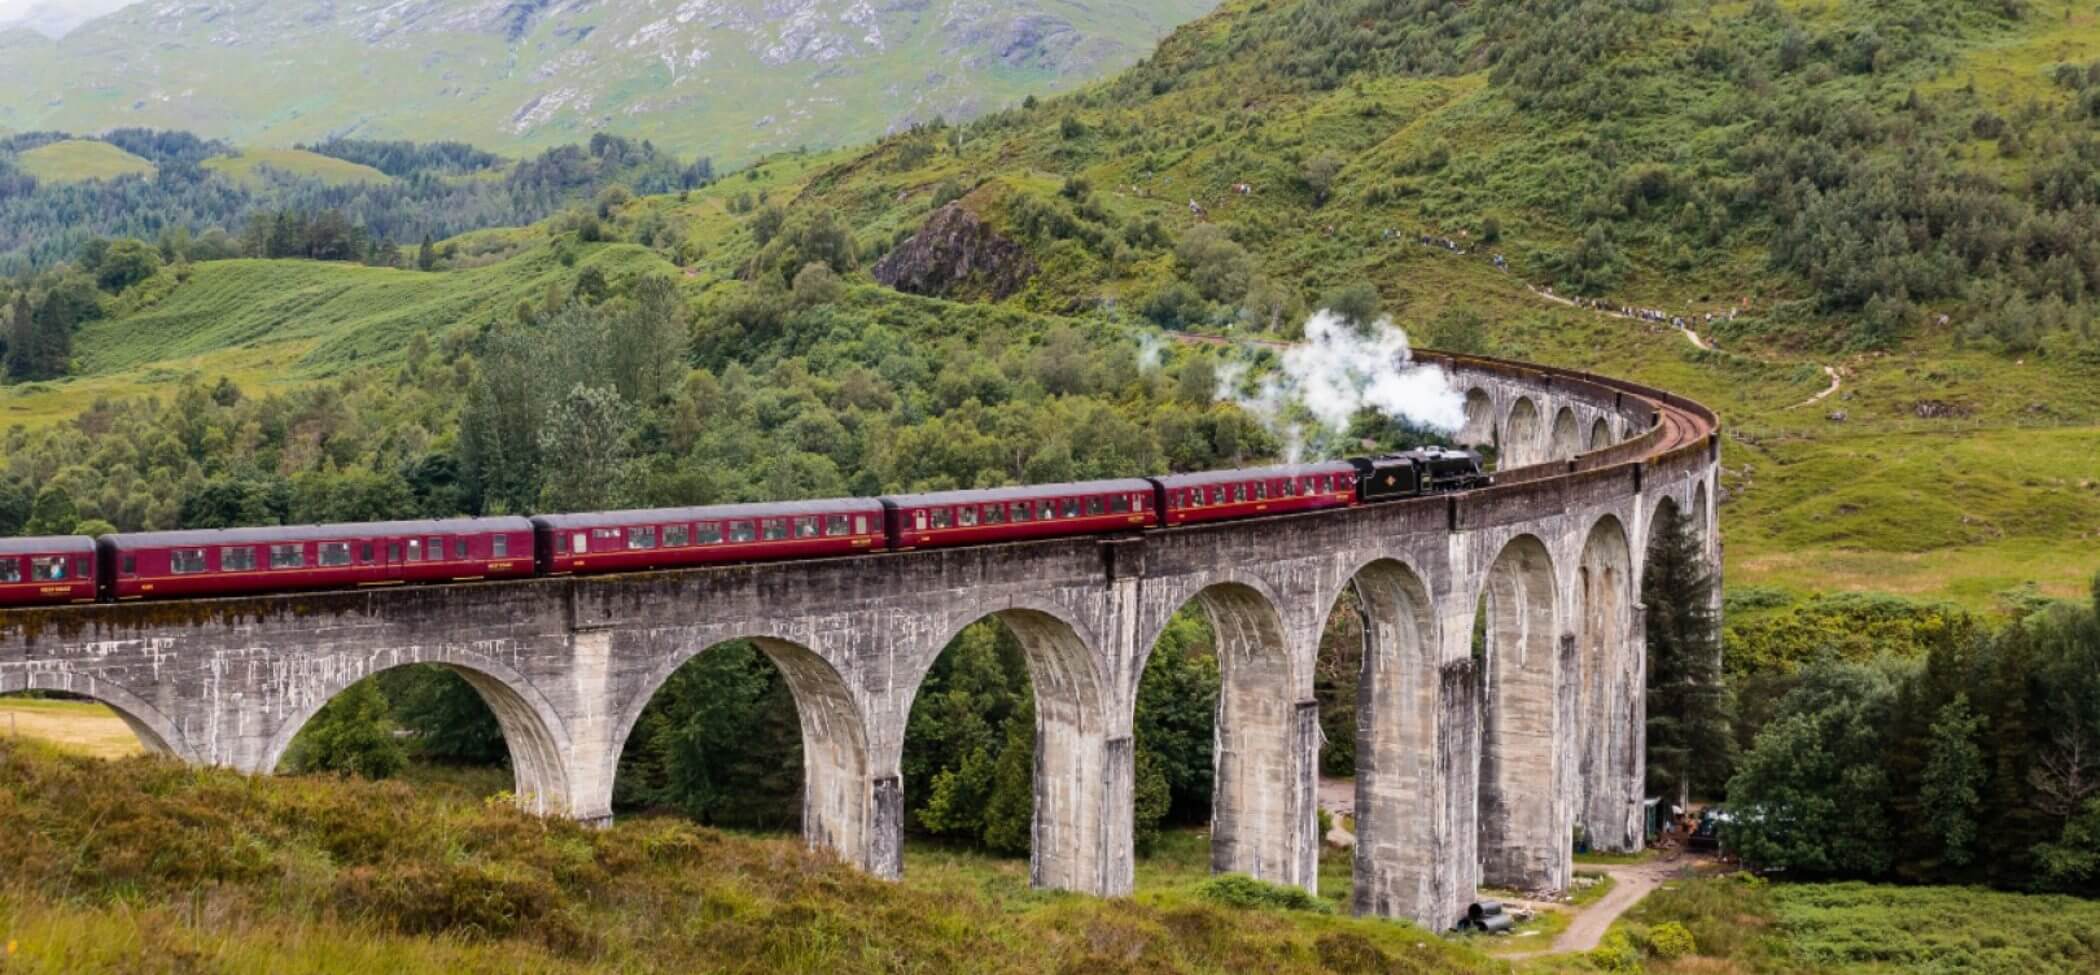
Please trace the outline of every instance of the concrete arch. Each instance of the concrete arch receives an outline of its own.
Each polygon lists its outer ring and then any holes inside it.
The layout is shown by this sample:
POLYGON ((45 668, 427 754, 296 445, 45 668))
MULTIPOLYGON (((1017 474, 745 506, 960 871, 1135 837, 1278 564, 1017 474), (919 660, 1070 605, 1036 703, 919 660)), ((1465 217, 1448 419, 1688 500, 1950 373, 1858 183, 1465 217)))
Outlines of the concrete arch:
POLYGON ((1464 423, 1457 439, 1458 444, 1469 446, 1492 445, 1495 441, 1495 404, 1491 396, 1484 390, 1473 386, 1466 391, 1464 405, 1464 423))
POLYGON ((1574 715, 1577 757, 1563 772, 1574 774, 1564 793, 1577 800, 1577 821, 1594 847, 1612 852, 1637 849, 1643 837, 1639 813, 1643 785, 1634 774, 1640 765, 1640 742, 1632 730, 1633 717, 1643 712, 1641 660, 1643 639, 1636 632, 1637 581, 1628 533, 1616 515, 1599 517, 1588 533, 1575 573, 1576 674, 1568 675, 1577 687, 1574 715))
POLYGON ((1565 461, 1573 458, 1582 452, 1580 425, 1573 407, 1563 406, 1556 414, 1553 423, 1548 461, 1565 461))
POLYGON ((414 656, 386 652, 337 668, 300 684, 301 694, 289 700, 290 708, 279 720, 277 731, 268 741, 255 772, 268 773, 276 770, 296 735, 325 704, 359 681, 398 667, 420 664, 439 665, 460 675, 473 688, 496 717, 511 757, 515 779, 514 795, 521 809, 540 815, 575 815, 578 796, 571 786, 569 739, 558 712, 521 673, 498 661, 472 654, 439 651, 414 656))
POLYGON ((1364 617, 1365 644, 1357 713, 1356 837, 1352 909, 1356 914, 1389 917, 1425 916, 1436 911, 1424 890, 1433 884, 1438 815, 1437 728, 1440 684, 1435 603, 1429 587, 1413 569, 1398 560, 1380 559, 1360 568, 1350 578, 1364 617))
POLYGON ((619 758, 647 706, 681 668, 709 652, 732 642, 749 641, 779 669, 795 703, 801 736, 804 778, 801 822, 804 839, 812 848, 830 850, 842 860, 881 876, 898 876, 902 866, 894 862, 896 850, 878 840, 872 823, 879 800, 871 792, 870 749, 863 711, 853 689, 829 660, 803 642, 778 635, 710 636, 686 640, 687 648, 664 659, 643 686, 644 690, 627 702, 614 724, 603 788, 610 796, 619 758))
POLYGON ((1538 406, 1530 397, 1520 397, 1512 404, 1505 426, 1505 438, 1500 446, 1503 469, 1512 469, 1531 465, 1539 462, 1544 431, 1542 418, 1538 406))
POLYGON ((0 695, 31 691, 57 691, 88 698, 109 707, 132 731, 146 749, 153 754, 191 760, 194 755, 180 729, 159 709, 128 691, 107 681, 93 678, 77 679, 63 673, 37 670, 0 670, 0 695))
POLYGON ((1563 652, 1572 654, 1572 641, 1562 640, 1555 568, 1548 548, 1537 536, 1519 535, 1504 546, 1483 580, 1480 605, 1485 618, 1481 663, 1482 738, 1477 815, 1481 883, 1524 890, 1561 889, 1566 884, 1572 858, 1568 804, 1555 796, 1561 782, 1560 697, 1563 652))
MULTIPOLYGON (((1134 758, 1127 732, 1113 734, 1105 675, 1084 631, 1064 614, 1045 608, 1010 606, 973 615, 968 609, 949 621, 939 647, 945 648, 968 626, 987 619, 999 620, 1019 641, 1033 688, 1036 724, 1030 878, 1037 887, 1096 892, 1126 892, 1131 882, 1130 792, 1134 758)), ((903 713, 907 716, 939 653, 927 656, 912 678, 903 713)))
POLYGON ((1613 445, 1615 441, 1610 421, 1607 417, 1599 416, 1590 426, 1584 446, 1584 452, 1600 450, 1613 445))
POLYGON ((1710 566, 1717 562, 1713 541, 1717 534, 1712 523, 1713 515, 1709 502, 1707 482, 1702 478, 1694 489, 1689 516, 1691 529, 1700 543, 1700 551, 1710 566))
POLYGON ((1317 883, 1316 769, 1319 734, 1317 708, 1293 658, 1281 611, 1272 596, 1241 581, 1208 585, 1192 598, 1211 621, 1221 673, 1214 751, 1214 799, 1212 829, 1212 866, 1216 872, 1235 872, 1310 889, 1317 883))

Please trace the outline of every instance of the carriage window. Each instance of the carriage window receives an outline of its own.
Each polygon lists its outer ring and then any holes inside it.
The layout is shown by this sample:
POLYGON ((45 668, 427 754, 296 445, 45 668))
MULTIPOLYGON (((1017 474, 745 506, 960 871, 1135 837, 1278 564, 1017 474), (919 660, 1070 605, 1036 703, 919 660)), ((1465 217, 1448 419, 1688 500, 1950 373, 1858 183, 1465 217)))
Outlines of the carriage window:
POLYGON ((784 540, 787 536, 787 527, 786 520, 781 518, 773 518, 762 520, 762 532, 764 540, 771 541, 784 540))
POLYGON ((1085 498, 1085 508, 1088 515, 1100 515, 1104 513, 1105 506, 1102 498, 1097 496, 1085 498))
POLYGON ((959 527, 974 527, 978 522, 978 508, 974 506, 964 506, 956 509, 956 513, 959 527))
POLYGON ((1150 504, 1150 496, 1143 494, 1132 496, 1132 502, 1134 510, 1141 512, 1147 510, 1150 504))
POLYGON ((350 543, 337 542, 319 544, 318 559, 319 564, 323 566, 338 566, 351 564, 350 543))
POLYGON ((250 547, 221 548, 219 563, 220 571, 224 572, 253 570, 256 566, 254 549, 250 547))
POLYGON ((1268 497, 1268 486, 1266 482, 1256 482, 1253 487, 1253 496, 1255 500, 1266 500, 1268 497))
MULTIPOLYGON (((588 542, 586 533, 578 532, 573 535, 572 542, 572 553, 579 555, 588 553, 588 542)), ((415 542, 410 541, 410 560, 414 561, 415 542)))
POLYGON ((1005 508, 998 504, 985 505, 982 511, 982 523, 988 525, 1004 524, 1005 518, 1005 508))
POLYGON ((368 542, 361 545, 360 561, 364 563, 370 563, 374 561, 375 555, 375 544, 368 542))
POLYGON ((657 532, 654 526, 628 528, 626 536, 626 547, 632 550, 639 550, 652 549, 656 547, 657 532))
MULTIPOLYGON (((407 543, 407 562, 418 562, 422 560, 421 539, 409 539, 407 543)), ((579 533, 576 537, 576 550, 579 554, 585 551, 584 536, 579 533)))
POLYGON ((729 537, 731 542, 751 542, 757 538, 753 522, 746 521, 730 522, 729 537))
POLYGON ((825 535, 830 536, 842 536, 849 534, 849 517, 845 515, 830 515, 825 517, 825 535))
POLYGON ((427 540, 427 555, 430 560, 435 561, 443 560, 445 551, 442 538, 433 537, 427 540))
POLYGON ((390 564, 399 564, 402 560, 402 549, 400 543, 389 543, 387 547, 387 559, 390 564))
POLYGON ((859 515, 854 517, 854 530, 855 534, 868 534, 868 523, 866 515, 859 515))
POLYGON ((503 558, 508 556, 508 535, 499 534, 491 537, 491 558, 503 558))
POLYGON ((68 578, 67 560, 63 557, 38 557, 31 559, 32 580, 40 582, 62 581, 68 578))
POLYGON ((283 544, 270 546, 269 563, 271 569, 298 568, 305 564, 303 547, 298 544, 283 544))
POLYGON ((1131 510, 1129 497, 1125 495, 1115 495, 1110 500, 1110 509, 1113 514, 1127 514, 1131 510))
POLYGON ((0 563, 0 582, 19 582, 21 578, 21 560, 17 558, 9 558, 0 563))
POLYGON ((454 558, 461 560, 468 559, 470 550, 469 540, 463 536, 454 540, 454 558))
POLYGON ((1057 513, 1057 502, 1053 500, 1045 500, 1037 503, 1036 515, 1038 520, 1053 520, 1057 513))
MULTIPOLYGON (((205 551, 201 549, 180 549, 170 552, 170 569, 175 574, 194 574, 206 571, 206 558, 205 551)), ((33 560, 38 563, 43 560, 33 560)))
POLYGON ((1317 478, 1316 484, 1316 488, 1319 493, 1328 493, 1332 490, 1330 478, 1325 476, 1317 478))
POLYGON ((939 508, 931 510, 931 524, 933 529, 944 529, 950 527, 951 521, 951 513, 949 508, 939 508))
MULTIPOLYGON (((136 556, 128 554, 122 558, 122 570, 125 575, 136 575, 136 556)), ((6 581, 7 579, 3 568, 0 568, 0 581, 6 581)), ((20 569, 14 565, 5 568, 12 568, 14 573, 18 575, 20 569)))
POLYGON ((1022 523, 1030 521, 1032 516, 1032 509, 1029 502, 1015 502, 1010 505, 1010 520, 1014 523, 1022 523))
POLYGON ((1236 484, 1232 486, 1232 497, 1235 502, 1243 502, 1248 500, 1248 493, 1246 484, 1236 484))
POLYGON ((666 526, 663 531, 663 543, 665 547, 683 547, 689 544, 691 530, 689 525, 684 524, 666 526))
POLYGON ((1226 502, 1227 496, 1227 489, 1221 485, 1219 486, 1214 486, 1209 489, 1209 499, 1211 504, 1222 504, 1226 502))
POLYGON ((1062 517, 1069 518, 1079 517, 1081 509, 1080 502, 1076 499, 1066 499, 1061 503, 1062 511, 1062 517))
POLYGON ((928 511, 922 510, 914 512, 913 517, 915 530, 923 531, 928 528, 928 511))
POLYGON ((796 539, 804 539, 817 537, 819 533, 819 519, 815 516, 800 516, 794 519, 794 535, 796 539))
POLYGON ((721 542, 723 538, 722 526, 718 523, 708 523, 697 526, 698 530, 697 537, 700 544, 716 544, 721 542))

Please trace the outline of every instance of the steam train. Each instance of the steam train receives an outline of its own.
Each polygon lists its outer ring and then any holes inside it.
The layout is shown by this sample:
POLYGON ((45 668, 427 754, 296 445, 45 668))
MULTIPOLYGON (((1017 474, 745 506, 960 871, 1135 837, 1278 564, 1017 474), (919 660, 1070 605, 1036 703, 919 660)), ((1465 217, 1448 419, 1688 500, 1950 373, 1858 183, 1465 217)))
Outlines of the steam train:
POLYGON ((1478 453, 1425 448, 1376 458, 1147 478, 881 497, 573 514, 114 534, 95 539, 80 536, 0 539, 0 607, 202 597, 641 571, 721 564, 820 558, 1162 529, 1399 500, 1488 485, 1478 453))

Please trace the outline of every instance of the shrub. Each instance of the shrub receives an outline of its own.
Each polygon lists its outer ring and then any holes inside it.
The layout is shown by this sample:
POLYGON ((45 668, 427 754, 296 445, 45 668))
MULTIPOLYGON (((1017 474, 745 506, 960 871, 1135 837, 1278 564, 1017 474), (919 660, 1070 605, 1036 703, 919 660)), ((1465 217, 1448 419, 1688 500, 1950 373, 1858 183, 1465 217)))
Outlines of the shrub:
POLYGON ((1676 922, 1668 922, 1650 929, 1647 937, 1648 947, 1653 956, 1667 960, 1688 956, 1698 953, 1695 938, 1684 925, 1676 922))
POLYGON ((1640 952, 1627 932, 1621 928, 1609 932, 1598 947, 1589 952, 1588 959, 1592 966, 1600 971, 1609 972, 1637 973, 1643 970, 1640 952))
POLYGON ((1247 909, 1300 910, 1329 914, 1332 909, 1328 904, 1301 888, 1268 883, 1243 874, 1222 874, 1202 883, 1197 889, 1198 897, 1225 906, 1247 909))

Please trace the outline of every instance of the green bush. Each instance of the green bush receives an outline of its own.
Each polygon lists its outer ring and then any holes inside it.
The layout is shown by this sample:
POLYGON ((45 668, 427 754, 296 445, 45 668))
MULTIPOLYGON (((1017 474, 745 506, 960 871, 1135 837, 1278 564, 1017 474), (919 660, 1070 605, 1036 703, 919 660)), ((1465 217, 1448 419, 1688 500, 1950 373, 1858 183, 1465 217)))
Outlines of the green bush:
POLYGON ((1641 953, 1625 929, 1615 929, 1608 933, 1598 947, 1588 952, 1588 959, 1593 967, 1600 971, 1611 972, 1638 973, 1642 971, 1641 953))
POLYGON ((1668 922, 1650 929, 1647 934, 1647 946, 1651 954, 1661 959, 1673 959, 1697 954, 1697 946, 1694 937, 1684 925, 1676 922, 1668 922))
POLYGON ((1301 888, 1264 882, 1243 874, 1223 874, 1206 881, 1197 888, 1198 896, 1213 903, 1245 909, 1296 910, 1329 913, 1332 909, 1328 903, 1301 888))

